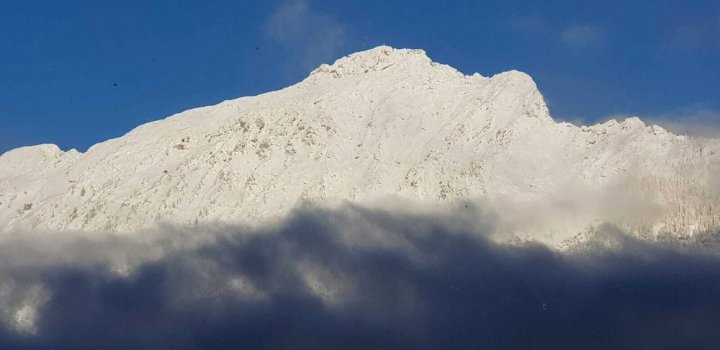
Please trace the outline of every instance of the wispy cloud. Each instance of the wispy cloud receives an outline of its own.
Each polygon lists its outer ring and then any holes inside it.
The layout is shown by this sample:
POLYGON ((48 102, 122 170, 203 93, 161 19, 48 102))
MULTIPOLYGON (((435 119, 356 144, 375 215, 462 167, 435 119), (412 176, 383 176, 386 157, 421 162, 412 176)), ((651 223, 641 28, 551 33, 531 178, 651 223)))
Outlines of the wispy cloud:
POLYGON ((519 33, 525 36, 534 36, 540 34, 546 34, 553 29, 548 22, 543 16, 531 14, 531 15, 516 16, 510 19, 510 23, 513 28, 519 33))
MULTIPOLYGON (((601 123, 611 119, 621 120, 630 117, 639 117, 646 125, 658 125, 671 132, 678 135, 685 135, 694 137, 715 138, 720 138, 720 111, 703 106, 693 105, 672 110, 664 113, 648 114, 614 113, 596 121, 601 123)), ((579 119, 572 120, 566 120, 567 121, 577 125, 583 125, 586 121, 579 119)))
POLYGON ((581 23, 567 27, 554 23, 544 16, 535 14, 512 17, 509 22, 511 26, 516 32, 525 37, 532 38, 542 37, 547 40, 561 42, 571 47, 592 47, 597 46, 602 43, 605 35, 604 29, 600 27, 581 23))
POLYGON ((700 106, 690 106, 667 113, 649 116, 645 119, 647 123, 659 125, 674 133, 700 137, 720 138, 720 111, 714 110, 700 106))
POLYGON ((600 28, 588 25, 576 25, 563 29, 560 35, 563 41, 567 44, 575 46, 591 46, 599 44, 602 38, 602 32, 600 28))
POLYGON ((265 29, 268 36, 292 55, 295 60, 299 60, 303 69, 311 69, 334 58, 347 39, 347 26, 330 15, 321 13, 310 7, 306 0, 287 0, 280 5, 265 24, 265 29))
POLYGON ((675 48, 688 49, 720 48, 720 16, 714 16, 694 20, 690 22, 682 24, 674 28, 670 34, 670 45, 675 48))

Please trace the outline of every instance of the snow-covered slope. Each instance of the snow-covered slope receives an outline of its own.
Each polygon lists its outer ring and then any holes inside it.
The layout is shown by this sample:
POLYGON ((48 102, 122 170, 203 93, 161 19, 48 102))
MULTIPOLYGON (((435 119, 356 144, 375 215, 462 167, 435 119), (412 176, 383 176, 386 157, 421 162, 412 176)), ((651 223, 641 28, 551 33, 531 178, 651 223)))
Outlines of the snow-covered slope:
POLYGON ((0 229, 130 231, 166 221, 185 225, 216 220, 252 222, 281 216, 305 200, 330 205, 345 201, 375 203, 391 195, 419 202, 437 203, 464 199, 484 201, 497 210, 503 230, 555 242, 571 237, 587 226, 603 220, 629 226, 641 235, 688 234, 710 228, 720 222, 716 175, 720 160, 720 141, 677 136, 633 118, 584 127, 553 121, 532 78, 516 70, 487 77, 477 74, 466 76, 450 67, 432 62, 422 50, 400 50, 384 46, 347 56, 315 70, 305 80, 286 89, 191 110, 138 127, 122 137, 97 144, 84 153, 64 152, 52 144, 20 148, 0 155, 0 229))

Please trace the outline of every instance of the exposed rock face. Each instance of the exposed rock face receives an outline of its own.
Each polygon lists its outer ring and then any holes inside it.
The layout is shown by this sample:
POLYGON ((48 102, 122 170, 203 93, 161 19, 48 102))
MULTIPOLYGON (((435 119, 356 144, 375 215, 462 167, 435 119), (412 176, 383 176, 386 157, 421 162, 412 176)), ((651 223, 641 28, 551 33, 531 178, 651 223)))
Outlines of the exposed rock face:
POLYGON ((608 221, 628 227, 641 236, 688 235, 720 225, 719 195, 720 141, 674 135, 657 126, 649 126, 635 118, 582 127, 553 121, 532 78, 516 70, 489 77, 464 75, 451 67, 432 62, 422 50, 400 50, 383 46, 338 59, 333 65, 322 65, 302 82, 282 90, 223 102, 217 105, 189 110, 137 128, 122 137, 97 144, 84 153, 64 152, 52 144, 20 148, 0 155, 0 230, 28 229, 43 230, 131 231, 166 221, 185 225, 216 220, 252 222, 281 216, 305 200, 331 205, 346 201, 371 203, 390 195, 426 203, 481 199, 499 212, 503 229, 518 236, 558 242, 574 236, 593 223, 608 221))

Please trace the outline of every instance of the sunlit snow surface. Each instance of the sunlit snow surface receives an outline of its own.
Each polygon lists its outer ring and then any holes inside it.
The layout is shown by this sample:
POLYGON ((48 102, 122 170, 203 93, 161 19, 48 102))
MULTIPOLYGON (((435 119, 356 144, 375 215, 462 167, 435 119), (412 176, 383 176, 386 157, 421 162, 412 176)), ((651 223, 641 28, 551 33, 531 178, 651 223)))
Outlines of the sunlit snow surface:
POLYGON ((441 203, 460 199, 485 202, 497 208, 508 236, 541 241, 558 246, 586 231, 589 226, 609 221, 627 228, 636 235, 653 239, 662 235, 685 236, 705 232, 720 223, 717 176, 720 157, 719 140, 677 136, 633 118, 585 127, 553 121, 533 80, 523 72, 511 71, 491 76, 465 75, 448 66, 432 62, 422 50, 400 50, 383 46, 348 56, 314 70, 307 79, 286 89, 182 112, 166 119, 140 126, 124 136, 95 145, 85 153, 63 152, 52 144, 17 149, 0 156, 0 229, 131 232, 160 223, 193 224, 218 221, 257 225, 284 216, 304 200, 332 207, 346 201, 374 205, 391 196, 422 203, 441 203), (517 209, 528 215, 515 215, 517 209))

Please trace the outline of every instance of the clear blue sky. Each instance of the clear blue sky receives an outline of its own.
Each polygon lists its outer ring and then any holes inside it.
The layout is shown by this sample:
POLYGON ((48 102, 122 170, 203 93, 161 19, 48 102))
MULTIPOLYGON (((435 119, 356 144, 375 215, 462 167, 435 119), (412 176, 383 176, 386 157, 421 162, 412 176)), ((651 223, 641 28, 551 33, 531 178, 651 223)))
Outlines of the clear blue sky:
POLYGON ((0 152, 23 145, 49 143, 82 150, 99 141, 121 135, 138 125, 193 107, 276 89, 301 80, 313 67, 346 54, 383 44, 425 49, 434 60, 451 65, 464 72, 488 75, 515 68, 533 75, 555 118, 592 122, 613 115, 633 114, 656 120, 715 124, 720 118, 720 1, 421 1, 315 1, 311 0, 265 1, 11 1, 0 1, 0 152))

